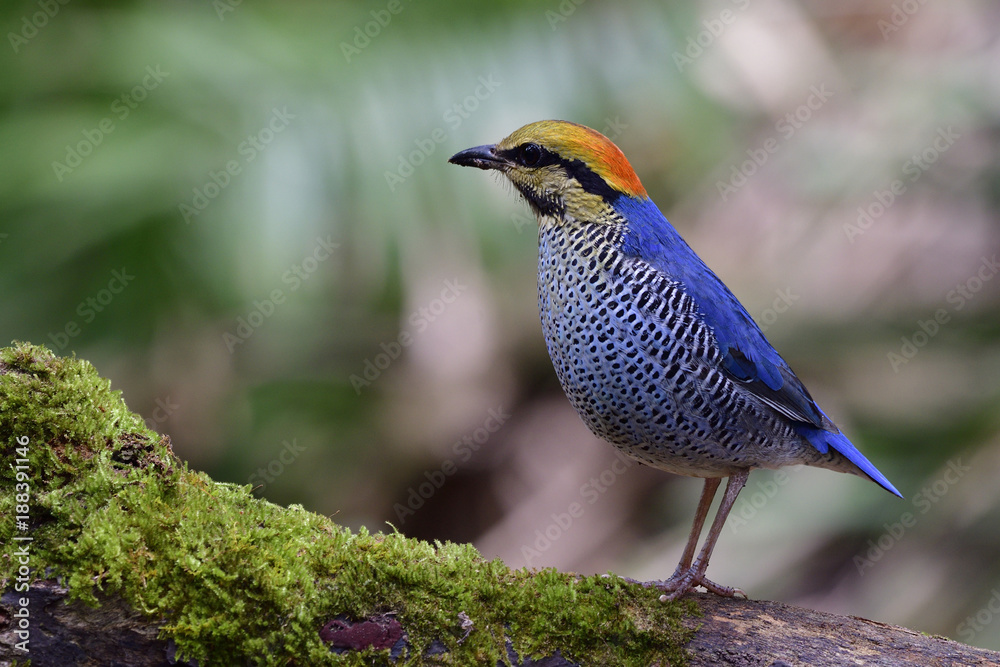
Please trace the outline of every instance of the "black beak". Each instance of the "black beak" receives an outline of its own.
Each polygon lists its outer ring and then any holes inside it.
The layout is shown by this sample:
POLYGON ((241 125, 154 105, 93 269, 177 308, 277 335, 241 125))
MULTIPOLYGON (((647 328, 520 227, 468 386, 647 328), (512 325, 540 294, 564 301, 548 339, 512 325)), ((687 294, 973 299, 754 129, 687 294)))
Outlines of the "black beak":
POLYGON ((475 167, 486 170, 493 169, 498 169, 505 165, 507 162, 495 154, 495 145, 483 145, 464 150, 452 156, 448 161, 456 165, 475 167))

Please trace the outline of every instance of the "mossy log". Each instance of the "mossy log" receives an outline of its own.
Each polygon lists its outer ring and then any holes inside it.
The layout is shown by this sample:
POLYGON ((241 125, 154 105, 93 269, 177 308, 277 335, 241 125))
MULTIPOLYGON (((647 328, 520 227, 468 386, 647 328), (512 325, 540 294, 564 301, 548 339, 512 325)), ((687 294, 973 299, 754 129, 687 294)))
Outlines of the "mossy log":
POLYGON ((18 344, 0 351, 0 480, 0 538, 5 546, 0 565, 0 664, 77 665, 259 664, 264 665, 685 665, 999 665, 1000 654, 858 618, 836 616, 774 603, 693 595, 679 602, 661 603, 655 591, 614 577, 509 569, 501 561, 487 561, 469 545, 419 542, 395 533, 352 532, 298 506, 283 508, 253 496, 250 487, 215 482, 176 459, 167 438, 149 430, 87 361, 57 357, 43 347, 18 344))

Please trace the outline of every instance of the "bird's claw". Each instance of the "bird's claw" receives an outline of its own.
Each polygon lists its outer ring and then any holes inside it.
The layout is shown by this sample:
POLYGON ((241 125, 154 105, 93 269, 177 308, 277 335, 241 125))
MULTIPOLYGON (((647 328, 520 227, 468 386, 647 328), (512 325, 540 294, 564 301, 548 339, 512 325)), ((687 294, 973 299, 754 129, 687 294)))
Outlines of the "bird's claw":
POLYGON ((703 572, 699 572, 693 567, 683 571, 677 571, 669 579, 658 581, 640 581, 627 577, 620 577, 622 580, 648 588, 656 588, 664 593, 660 597, 660 601, 665 601, 678 599, 694 588, 700 586, 710 592, 723 597, 736 597, 747 598, 746 592, 738 588, 720 585, 706 578, 703 572))
POLYGON ((693 589, 699 586, 721 597, 747 597, 745 592, 738 588, 720 585, 708 579, 703 571, 699 572, 695 566, 683 572, 676 573, 667 580, 651 583, 664 593, 660 596, 660 601, 676 600, 683 596, 693 589))

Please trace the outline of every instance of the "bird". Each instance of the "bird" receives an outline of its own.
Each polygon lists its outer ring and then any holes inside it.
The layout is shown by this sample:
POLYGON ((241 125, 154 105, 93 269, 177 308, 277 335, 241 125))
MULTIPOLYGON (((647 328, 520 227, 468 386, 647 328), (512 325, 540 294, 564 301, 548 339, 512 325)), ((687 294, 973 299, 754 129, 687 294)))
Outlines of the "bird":
POLYGON ((669 579, 646 583, 659 589, 663 599, 677 599, 698 587, 721 596, 747 596, 740 589, 715 583, 705 573, 722 528, 751 470, 802 464, 866 477, 902 499, 902 495, 831 421, 732 292, 683 239, 650 198, 623 152, 601 132, 567 120, 544 120, 525 125, 497 143, 469 148, 449 157, 449 163, 498 172, 510 182, 531 208, 538 222, 538 307, 547 350, 565 395, 592 432, 631 458, 662 471, 705 479, 691 532, 677 567, 669 579), (723 478, 728 478, 722 501, 697 557, 695 553, 710 507, 723 478))

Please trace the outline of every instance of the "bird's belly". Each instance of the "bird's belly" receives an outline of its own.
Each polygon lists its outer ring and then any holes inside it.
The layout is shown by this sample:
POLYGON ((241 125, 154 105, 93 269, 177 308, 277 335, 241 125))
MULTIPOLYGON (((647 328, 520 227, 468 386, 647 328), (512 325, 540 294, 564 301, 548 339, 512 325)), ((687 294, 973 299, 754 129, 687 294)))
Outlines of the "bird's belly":
POLYGON ((643 284, 648 277, 630 267, 628 258, 591 262, 593 253, 553 252, 543 238, 539 266, 539 309, 548 351, 566 395, 590 429, 628 455, 651 466, 681 474, 706 477, 727 475, 756 465, 754 450, 766 444, 766 435, 740 413, 741 405, 711 358, 712 334, 699 319, 686 295, 667 282, 643 284))

